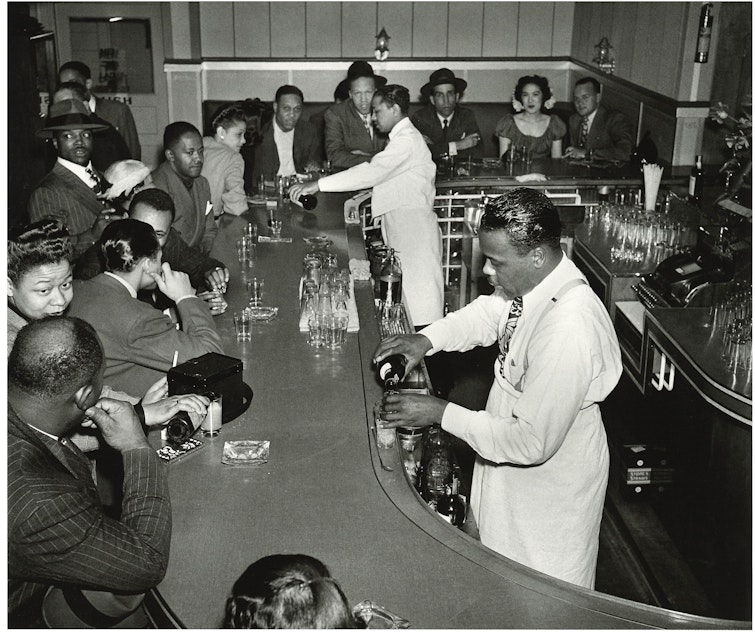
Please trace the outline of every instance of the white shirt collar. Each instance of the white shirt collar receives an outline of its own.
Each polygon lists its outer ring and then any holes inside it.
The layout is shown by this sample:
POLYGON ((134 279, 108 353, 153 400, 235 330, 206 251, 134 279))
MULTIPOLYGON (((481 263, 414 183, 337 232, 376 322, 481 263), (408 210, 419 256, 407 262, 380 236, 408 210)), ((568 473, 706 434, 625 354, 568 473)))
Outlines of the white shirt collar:
POLYGON ((597 112, 597 107, 591 114, 587 115, 588 127, 588 131, 590 130, 596 114, 597 112))
POLYGON ((411 125, 409 117, 405 117, 398 121, 394 126, 389 133, 389 138, 392 139, 396 134, 400 132, 401 128, 405 127, 407 125, 411 125))
POLYGON ((44 435, 52 439, 56 442, 59 442, 59 437, 53 435, 34 426, 27 423, 27 426, 44 435))
POLYGON ((455 112, 455 111, 450 114, 449 116, 445 117, 444 117, 436 111, 436 115, 440 122, 442 128, 443 124, 444 119, 445 120, 447 121, 449 126, 454 116, 455 112))
POLYGON ((554 293, 556 293, 566 280, 564 278, 569 274, 569 261, 566 255, 562 252, 559 264, 538 284, 530 291, 523 295, 523 306, 526 308, 542 303, 541 302, 550 300, 554 293))
POLYGON ((119 276, 109 271, 105 271, 104 274, 109 276, 117 280, 127 289, 132 298, 137 299, 137 291, 126 280, 119 276))
POLYGON ((94 171, 90 160, 87 166, 82 166, 62 158, 58 156, 57 162, 62 166, 72 172, 89 187, 93 187, 98 183, 85 171, 88 169, 94 171))
POLYGON ((88 102, 89 107, 92 113, 95 113, 96 109, 96 100, 94 96, 90 94, 90 98, 88 102))
POLYGON ((295 129, 295 128, 287 132, 282 130, 278 124, 274 116, 272 121, 274 128, 274 134, 275 136, 282 135, 289 135, 293 136, 295 129))

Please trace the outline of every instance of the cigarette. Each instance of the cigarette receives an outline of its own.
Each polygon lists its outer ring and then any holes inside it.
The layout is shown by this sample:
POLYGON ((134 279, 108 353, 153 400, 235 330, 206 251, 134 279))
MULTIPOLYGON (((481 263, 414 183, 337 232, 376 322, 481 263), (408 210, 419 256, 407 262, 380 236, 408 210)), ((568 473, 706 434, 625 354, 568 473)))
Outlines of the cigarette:
POLYGON ((177 365, 179 351, 177 350, 175 350, 172 363, 172 367, 176 367, 177 365))

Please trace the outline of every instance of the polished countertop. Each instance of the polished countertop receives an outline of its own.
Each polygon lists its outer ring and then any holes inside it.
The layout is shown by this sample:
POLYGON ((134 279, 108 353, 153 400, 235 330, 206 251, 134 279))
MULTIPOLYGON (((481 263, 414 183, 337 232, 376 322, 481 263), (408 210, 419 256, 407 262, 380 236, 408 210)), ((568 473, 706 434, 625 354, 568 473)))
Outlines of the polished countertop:
POLYGON ((242 275, 235 257, 235 241, 247 221, 254 218, 264 234, 266 210, 255 206, 242 217, 222 217, 213 255, 227 263, 232 276, 226 297, 230 309, 215 320, 227 354, 244 361, 244 379, 254 390, 254 399, 246 413, 223 426, 220 436, 203 439, 203 446, 167 467, 173 510, 173 530, 170 561, 165 578, 153 594, 152 608, 162 607, 164 627, 216 628, 222 621, 225 600, 236 578, 256 559, 272 553, 307 553, 327 564, 352 604, 368 599, 409 620, 413 628, 686 628, 749 628, 751 624, 697 617, 628 601, 577 587, 526 568, 487 549, 428 510, 404 476, 397 448, 382 457, 392 472, 382 469, 370 432, 373 404, 381 394, 370 358, 379 339, 370 282, 355 283, 361 331, 349 334, 344 348, 336 351, 311 349, 299 327, 298 287, 306 236, 327 235, 344 268, 350 257, 365 257, 358 226, 344 228, 342 206, 345 195, 321 194, 315 215, 296 210, 282 213, 284 237, 292 237, 292 243, 260 243, 254 266, 242 275), (263 304, 280 308, 273 322, 254 324, 251 342, 236 343, 231 313, 246 303, 245 279, 255 275, 265 277, 263 304), (224 441, 237 439, 270 440, 269 463, 255 467, 231 467, 220 463, 224 441))

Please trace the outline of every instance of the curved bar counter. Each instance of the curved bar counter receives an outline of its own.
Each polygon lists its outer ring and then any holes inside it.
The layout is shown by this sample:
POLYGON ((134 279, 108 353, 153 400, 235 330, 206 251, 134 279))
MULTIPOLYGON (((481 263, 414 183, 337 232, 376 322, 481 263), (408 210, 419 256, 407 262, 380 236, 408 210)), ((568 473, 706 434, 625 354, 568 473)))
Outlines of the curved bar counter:
POLYGON ((343 195, 320 195, 316 214, 306 214, 297 208, 284 215, 283 237, 292 236, 292 243, 260 243, 255 266, 246 274, 265 277, 263 304, 280 307, 276 321, 253 325, 252 342, 236 343, 231 313, 247 302, 245 284, 236 261, 234 243, 247 220, 255 219, 264 235, 266 211, 254 208, 242 217, 223 216, 213 255, 226 262, 231 272, 227 312, 215 319, 227 354, 244 360, 244 379, 256 392, 250 407, 241 417, 224 425, 221 434, 168 467, 173 513, 171 556, 166 578, 148 597, 147 609, 159 627, 215 628, 221 626, 225 601, 236 578, 257 558, 274 553, 307 553, 325 562, 353 605, 366 598, 409 620, 413 628, 750 628, 750 623, 699 617, 648 606, 584 589, 554 579, 508 560, 441 520, 424 505, 404 474, 397 447, 383 454, 384 470, 371 435, 372 405, 382 395, 370 360, 379 337, 370 282, 354 283, 361 329, 338 352, 312 350, 299 330, 298 286, 306 236, 328 235, 343 268, 349 257, 365 258, 360 227, 343 225, 343 195), (270 440, 270 462, 254 468, 221 465, 223 443, 235 439, 270 440))

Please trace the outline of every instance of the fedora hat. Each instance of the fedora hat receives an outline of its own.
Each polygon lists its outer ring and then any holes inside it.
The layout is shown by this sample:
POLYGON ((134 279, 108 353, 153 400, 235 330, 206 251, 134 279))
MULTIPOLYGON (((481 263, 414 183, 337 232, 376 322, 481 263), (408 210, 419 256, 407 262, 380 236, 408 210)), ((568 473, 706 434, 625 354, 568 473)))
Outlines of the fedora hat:
POLYGON ((67 99, 52 104, 49 109, 48 117, 46 118, 45 125, 41 130, 37 132, 37 136, 49 138, 53 136, 55 132, 65 130, 81 129, 96 130, 105 130, 107 126, 93 121, 89 112, 83 102, 77 99, 67 99))
POLYGON ((86 590, 70 586, 49 588, 43 600, 42 613, 45 624, 51 629, 72 628, 111 628, 142 629, 148 625, 148 619, 142 607, 144 594, 128 595, 116 594, 105 591, 86 590))
POLYGON ((365 61, 359 60, 352 63, 348 69, 346 81, 350 84, 354 80, 361 77, 372 78, 374 79, 376 87, 381 87, 387 83, 387 78, 375 74, 371 65, 365 61))
POLYGON ((442 68, 433 72, 430 76, 429 82, 421 87, 421 94, 425 96, 431 96, 433 87, 443 84, 453 84, 457 92, 460 93, 464 92, 468 84, 464 79, 457 78, 451 70, 447 68, 442 68))

